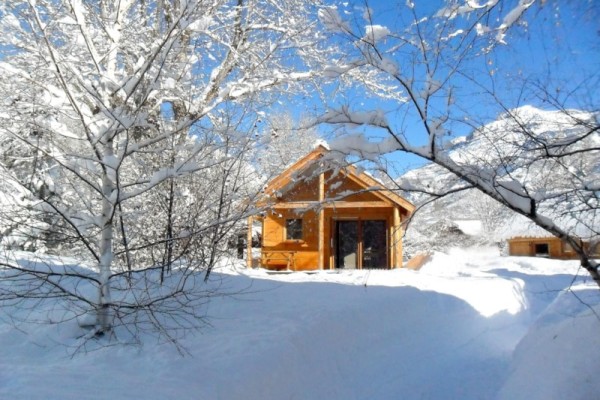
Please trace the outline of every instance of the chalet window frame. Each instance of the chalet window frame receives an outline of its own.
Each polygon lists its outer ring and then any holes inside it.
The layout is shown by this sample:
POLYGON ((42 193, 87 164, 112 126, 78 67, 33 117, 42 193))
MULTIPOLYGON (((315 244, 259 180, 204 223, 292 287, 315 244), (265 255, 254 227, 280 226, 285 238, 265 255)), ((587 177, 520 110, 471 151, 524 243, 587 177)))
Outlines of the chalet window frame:
POLYGON ((359 216, 340 216, 331 219, 331 234, 330 241, 333 268, 338 269, 339 262, 338 247, 339 241, 338 222, 357 222, 357 254, 356 270, 387 269, 393 269, 392 265, 390 244, 392 240, 392 221, 388 218, 383 217, 363 218, 359 216), (385 261, 386 266, 381 268, 364 268, 365 244, 364 225, 370 222, 384 222, 385 242, 384 248, 385 250, 385 261))
POLYGON ((304 224, 302 218, 286 218, 284 228, 284 237, 285 241, 289 241, 298 242, 304 240, 304 224), (298 226, 292 226, 295 222, 298 226))

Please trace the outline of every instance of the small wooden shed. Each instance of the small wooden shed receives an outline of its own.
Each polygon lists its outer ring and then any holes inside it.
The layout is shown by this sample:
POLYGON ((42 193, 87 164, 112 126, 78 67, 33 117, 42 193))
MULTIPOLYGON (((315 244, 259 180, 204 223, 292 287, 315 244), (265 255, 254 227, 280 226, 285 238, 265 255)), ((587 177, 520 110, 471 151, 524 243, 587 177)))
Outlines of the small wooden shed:
MULTIPOLYGON (((351 166, 337 169, 323 159, 329 150, 321 145, 287 169, 268 184, 259 205, 266 210, 262 215, 250 218, 249 227, 255 218, 262 222, 261 266, 270 269, 305 270, 342 269, 393 268, 402 267, 402 224, 414 210, 414 206, 402 197, 385 188, 379 181, 351 166)), ((248 266, 253 266, 251 249, 248 249, 248 266)))
MULTIPOLYGON (((578 259, 578 255, 569 244, 553 236, 538 236, 536 237, 513 237, 508 239, 509 255, 514 256, 546 257, 556 259, 578 259)), ((590 253, 591 257, 600 258, 600 246, 595 246, 590 253)), ((582 241, 583 248, 590 252, 590 242, 582 241)))
POLYGON ((569 245, 558 238, 553 236, 539 236, 537 237, 513 237, 508 239, 509 255, 514 256, 549 257, 548 258, 562 259, 577 258, 577 255, 569 245))
MULTIPOLYGON (((508 247, 508 254, 512 256, 546 257, 556 259, 577 259, 578 255, 568 243, 553 235, 520 215, 516 215, 512 218, 507 220, 504 226, 500 229, 499 236, 507 241, 508 247)), ((580 239, 582 245, 595 257, 600 257, 600 246, 596 246, 590 250, 590 239, 593 239, 593 235, 574 219, 563 218, 557 220, 564 229, 571 232, 577 237, 586 239, 580 239)))

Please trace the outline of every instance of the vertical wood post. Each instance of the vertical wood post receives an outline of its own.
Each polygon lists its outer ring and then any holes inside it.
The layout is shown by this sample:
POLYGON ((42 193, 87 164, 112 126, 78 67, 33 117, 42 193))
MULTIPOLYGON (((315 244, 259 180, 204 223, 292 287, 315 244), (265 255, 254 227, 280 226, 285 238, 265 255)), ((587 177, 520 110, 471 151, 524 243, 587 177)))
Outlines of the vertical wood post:
POLYGON ((253 226, 253 218, 251 215, 248 219, 247 240, 247 255, 246 260, 247 264, 247 268, 252 268, 253 257, 252 256, 252 248, 253 226))
POLYGON ((323 271, 324 267, 325 245, 325 236, 324 238, 325 231, 324 227, 325 223, 323 202, 325 194, 325 184, 324 173, 320 173, 319 178, 319 197, 318 197, 320 205, 319 204, 318 219, 318 269, 323 271))
POLYGON ((396 205, 393 210, 393 216, 392 239, 392 251, 393 257, 392 264, 392 268, 402 268, 402 231, 400 215, 399 209, 396 205))

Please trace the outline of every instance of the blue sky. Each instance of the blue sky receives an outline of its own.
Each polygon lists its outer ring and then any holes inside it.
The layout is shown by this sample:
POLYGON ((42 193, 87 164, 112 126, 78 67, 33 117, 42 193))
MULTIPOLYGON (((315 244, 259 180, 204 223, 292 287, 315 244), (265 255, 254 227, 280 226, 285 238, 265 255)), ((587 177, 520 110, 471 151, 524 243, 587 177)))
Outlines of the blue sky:
MULTIPOLYGON (((488 89, 492 89, 505 107, 512 108, 524 105, 533 105, 546 109, 552 109, 552 104, 544 99, 539 90, 533 91, 532 87, 544 88, 567 107, 597 109, 600 95, 597 91, 599 81, 600 59, 600 26, 597 22, 600 16, 600 2, 588 1, 577 2, 557 1, 546 1, 543 6, 534 5, 506 37, 507 45, 497 47, 494 52, 462 66, 488 89), (576 88, 576 94, 567 94, 576 88)), ((479 95, 480 89, 463 80, 458 80, 453 83, 461 87, 466 95, 456 101, 464 108, 463 114, 472 117, 470 124, 476 125, 494 120, 502 111, 496 99, 479 95)), ((405 2, 370 1, 369 6, 373 9, 374 23, 389 26, 406 26, 411 19, 404 6, 405 2)), ((347 91, 342 99, 339 95, 330 99, 331 104, 346 103, 356 110, 379 108, 392 109, 394 104, 387 106, 379 100, 369 100, 359 91, 347 91)), ((388 157, 397 171, 389 171, 394 175, 416 166, 424 164, 422 160, 410 155, 395 153, 388 157)), ((338 2, 340 13, 350 19, 356 18, 359 25, 363 23, 360 10, 364 3, 338 2), (342 10, 354 10, 355 14, 343 14, 342 10)), ((397 118, 395 122, 416 133, 421 129, 414 116, 402 112, 387 114, 391 118, 397 118)), ((443 2, 415 1, 418 15, 430 15, 441 6, 443 2)), ((462 123, 450 124, 451 137, 468 134, 472 128, 462 123)), ((517 2, 510 1, 502 3, 505 8, 502 15, 517 2)), ((367 134, 373 137, 382 137, 381 133, 368 129, 367 134)), ((488 21, 489 25, 499 24, 494 21, 488 21)))
MULTIPOLYGON (((540 1, 527 12, 521 22, 528 27, 518 26, 507 35, 508 46, 499 46, 495 52, 466 66, 468 70, 475 73, 489 87, 494 86, 497 94, 509 108, 530 104, 545 108, 551 107, 535 93, 522 90, 524 81, 537 82, 551 93, 564 100, 567 107, 593 108, 599 104, 600 62, 600 2, 596 0, 569 1, 565 0, 548 0, 540 7, 540 1), (567 95, 574 88, 578 88, 575 96, 567 95)), ((280 105, 282 111, 288 111, 297 116, 310 114, 316 110, 322 111, 324 106, 341 104, 346 102, 358 110, 381 107, 377 101, 367 99, 360 90, 346 91, 342 97, 338 94, 329 96, 326 105, 315 99, 289 99, 280 105)), ((367 3, 373 10, 375 23, 386 25, 407 26, 410 22, 410 15, 404 1, 372 0, 367 3)), ((484 98, 475 96, 460 99, 464 107, 474 119, 483 123, 492 121, 501 111, 493 101, 486 102, 484 98)), ((363 1, 349 1, 339 0, 331 3, 337 4, 344 17, 364 25, 362 18, 363 1)), ((399 173, 411 167, 423 164, 423 161, 413 156, 402 154, 393 154, 388 158, 395 163, 399 173)), ((443 1, 415 0, 418 16, 431 15, 443 5, 443 1)), ((401 124, 409 131, 419 132, 419 125, 411 115, 405 115, 402 111, 395 116, 397 124, 401 124)), ((452 124, 452 136, 469 134, 470 129, 467 125, 452 124)), ((517 0, 502 1, 506 9, 514 6, 517 0)), ((367 131, 374 137, 382 137, 377 131, 367 131)), ((6 50, 0 48, 0 60, 6 50)), ((326 135, 329 129, 322 127, 321 131, 326 135)))

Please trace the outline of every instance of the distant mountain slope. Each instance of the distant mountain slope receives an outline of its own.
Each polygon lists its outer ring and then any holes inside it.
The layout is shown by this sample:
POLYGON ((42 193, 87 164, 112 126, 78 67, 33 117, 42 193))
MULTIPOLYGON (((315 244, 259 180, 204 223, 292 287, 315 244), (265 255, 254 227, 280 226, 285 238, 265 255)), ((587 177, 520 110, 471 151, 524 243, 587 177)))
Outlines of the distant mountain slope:
MULTIPOLYGON (((530 106, 524 106, 502 115, 495 121, 481 127, 468 136, 458 138, 449 143, 449 155, 453 161, 462 165, 468 165, 472 174, 490 174, 500 181, 519 182, 525 191, 539 200, 538 213, 559 221, 562 228, 585 238, 597 237, 600 230, 598 192, 589 191, 589 187, 600 183, 600 151, 580 152, 581 149, 600 149, 600 133, 590 131, 590 126, 597 126, 599 116, 575 110, 562 111, 546 111, 530 106), (589 198, 582 198, 582 187, 586 188, 589 198), (571 155, 555 157, 566 152, 571 155), (576 141, 572 138, 582 138, 576 141)), ((407 233, 409 241, 424 234, 442 221, 449 226, 454 226, 452 221, 479 220, 482 224, 482 230, 478 239, 485 242, 494 242, 506 236, 514 219, 514 213, 476 190, 470 189, 457 177, 438 165, 429 164, 402 175, 397 181, 400 186, 415 189, 406 195, 415 204, 423 207, 407 233)), ((422 244, 436 247, 425 240, 422 244)), ((521 219, 519 226, 525 225, 521 219)))

